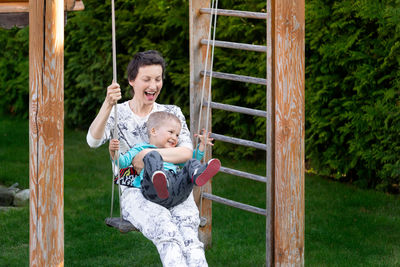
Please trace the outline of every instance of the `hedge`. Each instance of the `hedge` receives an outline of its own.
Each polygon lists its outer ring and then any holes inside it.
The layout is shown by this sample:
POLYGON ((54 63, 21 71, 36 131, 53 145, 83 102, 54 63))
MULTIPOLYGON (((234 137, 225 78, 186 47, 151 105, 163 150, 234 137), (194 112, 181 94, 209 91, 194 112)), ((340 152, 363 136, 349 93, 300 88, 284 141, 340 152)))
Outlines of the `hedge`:
POLYGON ((400 97, 400 0, 374 1, 351 0, 345 1, 312 0, 307 2, 306 18, 306 154, 311 166, 319 172, 336 178, 354 182, 360 186, 388 190, 398 191, 400 182, 400 97))
MULTIPOLYGON (((360 186, 395 192, 400 185, 400 103, 399 99, 400 77, 400 42, 399 38, 400 18, 400 0, 371 1, 355 0, 331 1, 327 0, 308 0, 306 4, 306 159, 309 167, 318 173, 339 179, 354 182, 360 186)), ((189 52, 188 1, 184 0, 116 0, 116 12, 118 81, 124 91, 124 100, 129 98, 129 88, 126 78, 125 69, 134 52, 157 48, 167 59, 167 75, 159 102, 176 104, 182 107, 185 114, 189 116, 189 52)), ((65 120, 68 127, 86 129, 98 110, 105 95, 105 89, 112 79, 111 36, 111 14, 109 1, 85 0, 85 11, 69 12, 65 32, 65 120)), ((24 29, 0 30, 0 104, 2 112, 28 117, 28 28, 24 29)), ((213 114, 213 132, 265 143, 265 119, 215 110, 213 114)), ((214 70, 265 78, 265 55, 259 53, 215 48, 214 70)), ((265 110, 265 87, 219 80, 214 80, 213 85, 213 101, 265 110)), ((251 19, 218 17, 216 39, 265 45, 265 23, 251 19)), ((216 153, 221 153, 237 158, 244 157, 265 158, 265 153, 251 149, 218 143, 214 148, 216 153)), ((227 0, 220 4, 220 8, 236 9, 265 12, 265 1, 227 0)))

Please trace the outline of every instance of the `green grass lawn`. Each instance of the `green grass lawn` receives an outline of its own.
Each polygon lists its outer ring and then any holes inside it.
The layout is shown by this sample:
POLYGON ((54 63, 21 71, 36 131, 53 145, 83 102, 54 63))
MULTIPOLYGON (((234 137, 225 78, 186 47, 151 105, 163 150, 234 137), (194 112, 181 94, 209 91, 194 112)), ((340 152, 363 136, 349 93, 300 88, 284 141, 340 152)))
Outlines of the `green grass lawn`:
MULTIPOLYGON (((314 176, 306 176, 306 195, 305 262, 306 266, 400 266, 400 197, 372 191, 367 191, 314 176)), ((109 216, 110 210, 111 182, 111 172, 106 147, 94 150, 86 146, 85 133, 65 130, 64 198, 65 252, 65 266, 161 266, 158 254, 153 244, 137 232, 122 234, 104 225, 104 218, 109 216)), ((215 203, 213 207, 213 247, 205 252, 210 266, 265 266, 265 217, 215 203)), ((29 179, 28 163, 29 159, 28 121, 0 117, 0 184, 11 185, 17 181, 23 189, 29 187, 29 179)), ((29 266, 29 207, 0 212, 0 266, 29 266)), ((230 199, 265 208, 265 184, 219 173, 213 180, 213 193, 230 199)), ((263 162, 237 161, 221 158, 223 165, 262 175, 266 171, 263 162)), ((115 202, 115 215, 118 215, 118 206, 115 202)))

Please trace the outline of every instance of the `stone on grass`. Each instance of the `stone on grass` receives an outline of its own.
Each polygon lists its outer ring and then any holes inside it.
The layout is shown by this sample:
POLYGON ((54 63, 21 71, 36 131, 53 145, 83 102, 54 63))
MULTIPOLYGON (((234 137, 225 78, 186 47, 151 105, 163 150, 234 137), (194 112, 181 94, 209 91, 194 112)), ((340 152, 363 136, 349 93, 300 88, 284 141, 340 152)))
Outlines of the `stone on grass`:
POLYGON ((19 190, 15 195, 14 200, 13 202, 14 206, 18 207, 27 206, 29 203, 29 199, 30 193, 29 189, 19 190))

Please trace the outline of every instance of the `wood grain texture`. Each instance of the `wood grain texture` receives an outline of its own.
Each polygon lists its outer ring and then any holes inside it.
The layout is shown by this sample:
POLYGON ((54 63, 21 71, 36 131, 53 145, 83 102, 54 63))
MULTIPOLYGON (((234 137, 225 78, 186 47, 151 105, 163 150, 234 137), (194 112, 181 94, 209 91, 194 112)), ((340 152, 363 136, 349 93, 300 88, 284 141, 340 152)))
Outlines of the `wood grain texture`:
MULTIPOLYGON (((29 7, 30 9, 29 1, 25 0, 21 1, 3 0, 0 0, 0 13, 4 13, 25 12, 29 13, 29 7)), ((67 11, 79 11, 84 10, 84 4, 82 0, 65 0, 64 6, 64 10, 67 11)))
POLYGON ((0 2, 0 13, 11 13, 18 12, 16 13, 25 12, 29 13, 29 2, 10 2, 6 3, 0 2))
MULTIPOLYGON (((209 7, 210 3, 208 0, 190 0, 189 5, 189 18, 190 36, 189 40, 190 44, 190 119, 191 123, 190 128, 192 134, 197 133, 199 128, 198 124, 200 115, 201 99, 203 83, 203 79, 200 72, 204 70, 204 66, 207 55, 207 46, 201 45, 201 40, 208 38, 208 32, 210 20, 210 15, 201 15, 200 8, 205 7, 209 7)), ((207 224, 199 229, 199 235, 200 239, 204 244, 206 248, 212 246, 212 201, 207 199, 201 198, 201 192, 213 193, 212 192, 211 180, 205 186, 194 188, 194 194, 195 200, 200 210, 200 217, 206 218, 207 224)), ((207 107, 202 107, 202 118, 200 128, 206 128, 207 107)), ((205 91, 204 98, 208 99, 208 91, 209 79, 207 76, 204 82, 205 82, 205 91)), ((205 160, 211 159, 211 153, 209 149, 205 155, 205 160)), ((211 56, 211 47, 208 56, 208 65, 210 64, 211 56)), ((209 121, 208 128, 211 132, 211 123, 209 121)))
POLYGON ((304 37, 305 33, 304 10, 304 0, 272 0, 272 26, 275 27, 272 31, 273 73, 272 81, 274 102, 274 155, 274 190, 275 194, 274 223, 274 261, 276 266, 304 266, 304 136, 304 121, 305 117, 304 110, 304 78, 305 50, 304 37))
POLYGON ((60 0, 39 0, 30 2, 30 34, 29 55, 30 65, 29 122, 30 172, 30 266, 64 266, 64 219, 63 215, 64 145, 63 141, 64 119, 63 71, 64 67, 64 2, 60 0))
POLYGON ((273 78, 274 74, 273 70, 272 37, 274 26, 272 16, 272 0, 266 0, 266 15, 267 13, 266 24, 266 45, 267 49, 266 64, 266 113, 267 111, 266 120, 266 143, 267 147, 266 160, 266 227, 265 231, 266 239, 266 266, 272 266, 274 259, 274 212, 275 208, 274 197, 274 165, 275 146, 274 145, 274 127, 275 123, 274 118, 274 101, 273 78))
POLYGON ((9 3, 24 2, 29 3, 29 0, 21 0, 17 1, 13 0, 0 0, 0 3, 9 3))

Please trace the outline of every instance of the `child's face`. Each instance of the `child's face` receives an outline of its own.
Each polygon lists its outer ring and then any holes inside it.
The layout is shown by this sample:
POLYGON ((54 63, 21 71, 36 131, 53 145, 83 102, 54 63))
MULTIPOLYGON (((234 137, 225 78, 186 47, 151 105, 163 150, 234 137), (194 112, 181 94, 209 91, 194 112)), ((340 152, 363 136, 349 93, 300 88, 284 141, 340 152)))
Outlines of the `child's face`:
POLYGON ((162 148, 166 148, 175 147, 178 143, 178 139, 181 129, 181 124, 174 120, 167 120, 160 126, 151 130, 150 141, 151 144, 156 146, 157 147, 162 148))

